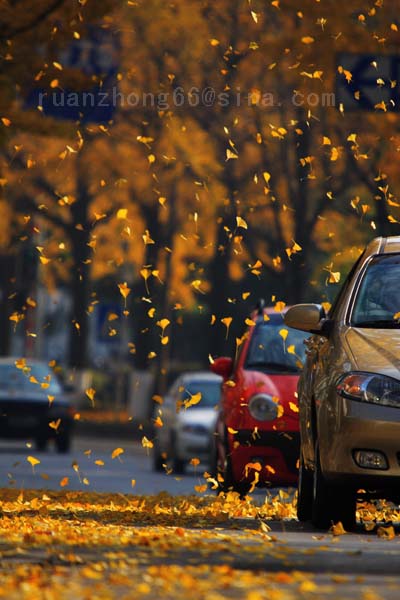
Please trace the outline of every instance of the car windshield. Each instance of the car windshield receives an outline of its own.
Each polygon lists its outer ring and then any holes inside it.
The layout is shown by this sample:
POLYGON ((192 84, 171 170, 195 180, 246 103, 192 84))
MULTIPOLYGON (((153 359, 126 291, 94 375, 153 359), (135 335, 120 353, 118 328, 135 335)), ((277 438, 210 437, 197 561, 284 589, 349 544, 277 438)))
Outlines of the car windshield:
POLYGON ((31 365, 20 368, 13 364, 0 364, 0 392, 12 391, 17 392, 43 393, 52 395, 61 393, 61 387, 59 383, 51 369, 45 365, 38 365, 40 364, 31 365))
POLYGON ((190 406, 190 409, 203 408, 213 408, 218 404, 221 392, 221 384, 219 380, 211 381, 197 381, 192 381, 183 384, 184 388, 182 391, 181 401, 186 401, 200 393, 201 394, 201 398, 199 402, 190 406))
POLYGON ((400 327, 400 255, 396 254, 373 257, 367 267, 363 277, 354 303, 351 320, 351 325, 358 327, 385 328, 393 328, 400 327))
POLYGON ((310 334, 286 327, 282 320, 276 321, 272 319, 269 321, 261 322, 256 324, 250 343, 245 363, 245 368, 269 372, 291 372, 296 373, 301 369, 304 361, 305 349, 303 342, 310 334))

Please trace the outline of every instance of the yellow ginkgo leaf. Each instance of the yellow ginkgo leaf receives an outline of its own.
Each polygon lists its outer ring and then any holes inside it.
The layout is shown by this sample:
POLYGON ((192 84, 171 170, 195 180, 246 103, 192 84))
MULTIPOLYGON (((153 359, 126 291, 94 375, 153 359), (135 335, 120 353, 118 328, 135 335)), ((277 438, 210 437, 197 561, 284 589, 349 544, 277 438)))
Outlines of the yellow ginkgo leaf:
POLYGON ((298 405, 292 402, 289 402, 289 406, 292 411, 296 413, 299 413, 299 410, 298 405))
POLYGON ((248 226, 246 222, 242 217, 238 216, 236 218, 236 226, 239 227, 246 229, 248 229, 248 226))
POLYGON ((282 301, 277 301, 274 307, 274 310, 277 312, 282 312, 284 309, 286 305, 286 303, 282 301))
POLYGON ((230 326, 232 322, 232 317, 225 317, 221 319, 221 321, 225 326, 227 330, 226 333, 226 339, 228 338, 229 330, 230 326))
POLYGON ((36 465, 40 464, 41 461, 38 459, 32 456, 28 456, 26 460, 30 463, 33 469, 36 465))
POLYGON ((114 449, 111 455, 111 458, 114 459, 118 457, 122 454, 124 453, 124 449, 119 447, 115 449, 114 449))
POLYGON ((69 483, 69 478, 66 476, 62 478, 59 484, 61 486, 59 487, 64 487, 68 485, 69 483))
POLYGON ((157 321, 156 325, 162 329, 162 332, 170 323, 170 321, 166 318, 160 319, 162 320, 157 321))
POLYGON ((61 419, 60 418, 55 421, 53 421, 49 422, 49 427, 57 431, 61 423, 61 419))
POLYGON ((279 334, 282 338, 285 342, 286 341, 288 334, 289 333, 287 329, 282 329, 279 332, 279 334))
POLYGON ((128 214, 128 210, 125 208, 120 208, 117 212, 116 217, 117 215, 117 219, 126 219, 128 214))
POLYGON ((193 458, 190 460, 190 464, 196 467, 197 466, 200 464, 200 460, 197 458, 193 458))
POLYGON ((152 441, 150 440, 145 436, 143 436, 141 443, 144 448, 153 448, 154 445, 152 441))
POLYGON ((93 388, 89 388, 85 390, 85 393, 90 400, 92 405, 93 408, 95 404, 94 397, 95 399, 96 390, 93 388))
POLYGON ((121 294, 126 301, 126 299, 132 290, 128 287, 126 282, 122 282, 124 283, 119 283, 118 286, 119 289, 121 294))
POLYGON ((201 401, 202 396, 201 392, 198 392, 190 397, 187 401, 186 399, 184 403, 185 409, 197 404, 201 401))

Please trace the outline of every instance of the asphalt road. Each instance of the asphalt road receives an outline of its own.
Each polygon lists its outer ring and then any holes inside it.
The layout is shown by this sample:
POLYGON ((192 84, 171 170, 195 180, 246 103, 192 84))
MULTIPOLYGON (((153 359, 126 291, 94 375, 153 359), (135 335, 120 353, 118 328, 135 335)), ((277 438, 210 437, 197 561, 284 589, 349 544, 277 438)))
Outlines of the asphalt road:
POLYGON ((0 441, 0 487, 15 487, 19 489, 44 489, 59 490, 63 489, 102 492, 131 493, 143 495, 152 495, 164 491, 175 495, 195 493, 194 486, 205 483, 203 474, 207 465, 200 465, 195 469, 189 466, 187 473, 179 477, 171 473, 156 473, 152 471, 151 460, 151 450, 142 446, 140 442, 127 440, 75 437, 71 452, 67 454, 59 454, 50 446, 47 452, 36 451, 34 447, 22 441, 0 441), (124 452, 112 459, 112 453, 120 447, 124 452), (41 462, 33 465, 29 461, 29 456, 41 462))
MULTIPOLYGON (((254 535, 254 530, 260 528, 260 523, 255 520, 237 519, 232 522, 230 527, 209 532, 209 537, 201 543, 207 545, 207 564, 228 564, 234 568, 259 573, 299 573, 311 578, 316 587, 307 590, 307 584, 299 598, 344 598, 366 600, 398 600, 400 596, 400 528, 396 527, 396 537, 391 540, 382 539, 373 532, 367 534, 361 526, 356 533, 336 536, 293 521, 268 522, 272 530, 263 537, 254 535)), ((140 443, 110 439, 76 438, 71 454, 59 455, 52 449, 46 453, 40 453, 20 442, 0 442, 0 486, 21 489, 60 489, 143 494, 156 494, 164 490, 176 495, 196 493, 193 487, 205 482, 202 475, 207 465, 202 465, 179 477, 172 474, 157 474, 152 471, 150 453, 140 443), (111 455, 117 447, 125 451, 113 459, 111 455), (27 460, 32 456, 41 462, 33 465, 27 460), (67 477, 69 482, 62 488, 61 481, 67 477), (95 463, 101 460, 105 465, 95 463)), ((191 565, 202 564, 204 553, 182 551, 178 549, 169 551, 167 560, 172 564, 191 565)), ((149 554, 148 561, 142 547, 140 562, 145 566, 153 563, 154 557, 149 554)), ((261 504, 266 494, 260 490, 255 496, 261 504)), ((137 558, 134 546, 131 553, 137 558)), ((32 556, 34 562, 40 558, 32 556)), ((87 556, 89 561, 96 558, 87 556)))

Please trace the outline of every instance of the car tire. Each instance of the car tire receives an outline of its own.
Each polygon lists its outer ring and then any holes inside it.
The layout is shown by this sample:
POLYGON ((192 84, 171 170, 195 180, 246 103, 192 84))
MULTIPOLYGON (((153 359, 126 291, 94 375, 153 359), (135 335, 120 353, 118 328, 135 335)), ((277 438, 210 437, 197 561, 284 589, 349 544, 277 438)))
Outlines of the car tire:
POLYGON ((154 443, 153 454, 153 470, 156 472, 163 472, 164 470, 163 464, 165 462, 161 453, 160 452, 158 441, 154 443))
POLYGON ((184 460, 181 459, 177 456, 176 443, 175 435, 171 435, 171 448, 170 455, 172 466, 174 473, 179 474, 184 474, 186 465, 184 460))
POLYGON ((218 464, 218 455, 216 456, 217 470, 217 477, 218 487, 216 491, 218 495, 221 492, 225 493, 231 491, 237 492, 242 499, 247 495, 251 486, 248 482, 238 482, 234 479, 230 454, 230 450, 226 438, 224 443, 225 449, 225 459, 224 464, 218 464))
POLYGON ((297 504, 297 517, 300 522, 309 521, 312 517, 313 491, 313 473, 305 468, 303 457, 301 453, 300 460, 298 481, 297 504))
POLYGON ((64 433, 56 437, 55 441, 56 449, 57 447, 57 452, 63 454, 69 453, 71 448, 71 438, 70 434, 66 433, 64 433))
POLYGON ((313 490, 312 513, 311 520, 313 525, 318 528, 326 529, 340 521, 346 531, 351 531, 356 526, 356 495, 354 491, 343 486, 335 486, 328 484, 322 473, 320 458, 319 446, 317 442, 315 449, 315 466, 313 480, 313 490))

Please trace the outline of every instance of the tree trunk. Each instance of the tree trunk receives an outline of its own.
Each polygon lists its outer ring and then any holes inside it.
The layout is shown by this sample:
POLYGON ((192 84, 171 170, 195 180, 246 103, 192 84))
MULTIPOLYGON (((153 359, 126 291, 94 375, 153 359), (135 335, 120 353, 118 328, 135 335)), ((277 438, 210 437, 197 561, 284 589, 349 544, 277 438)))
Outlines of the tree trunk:
POLYGON ((88 366, 88 351, 89 329, 88 311, 90 284, 90 270, 88 262, 91 251, 88 245, 90 238, 89 207, 91 199, 89 188, 87 169, 84 158, 86 147, 86 143, 77 158, 76 171, 76 202, 71 205, 72 220, 74 227, 71 233, 71 240, 73 263, 71 276, 72 310, 70 328, 69 353, 69 362, 71 367, 84 368, 88 366))
POLYGON ((0 254, 0 329, 1 333, 0 338, 0 355, 3 356, 10 354, 11 334, 11 330, 9 318, 12 312, 12 306, 13 302, 10 298, 13 291, 12 285, 12 281, 15 271, 15 260, 12 254, 7 253, 5 254, 0 254))

